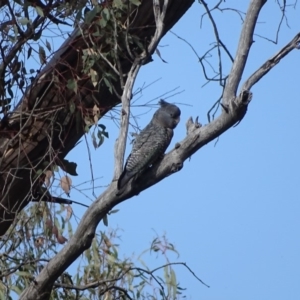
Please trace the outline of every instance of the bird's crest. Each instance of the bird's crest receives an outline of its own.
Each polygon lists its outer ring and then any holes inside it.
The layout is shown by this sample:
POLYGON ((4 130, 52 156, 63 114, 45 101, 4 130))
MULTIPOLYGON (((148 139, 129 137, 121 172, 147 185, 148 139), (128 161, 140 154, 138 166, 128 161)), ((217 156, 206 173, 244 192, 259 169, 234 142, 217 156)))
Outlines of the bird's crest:
POLYGON ((159 103, 161 107, 165 107, 171 104, 165 101, 166 100, 161 99, 159 102, 159 103))

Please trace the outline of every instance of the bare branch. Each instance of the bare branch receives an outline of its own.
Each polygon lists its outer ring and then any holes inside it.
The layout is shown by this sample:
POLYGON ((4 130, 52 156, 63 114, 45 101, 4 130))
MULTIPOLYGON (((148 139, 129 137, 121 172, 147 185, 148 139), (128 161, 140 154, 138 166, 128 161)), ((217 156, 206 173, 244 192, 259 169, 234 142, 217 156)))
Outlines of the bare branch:
POLYGON ((210 9, 209 9, 207 4, 205 1, 201 1, 211 22, 213 27, 216 40, 216 44, 217 48, 219 65, 219 84, 222 86, 224 86, 224 84, 222 76, 223 73, 222 68, 222 60, 220 46, 224 44, 221 42, 217 26, 211 13, 210 9))
POLYGON ((235 97, 242 75, 248 56, 251 46, 253 42, 253 35, 254 31, 257 21, 259 13, 263 6, 266 2, 266 0, 251 0, 245 19, 241 33, 235 59, 229 76, 227 80, 226 86, 224 91, 223 98, 224 103, 227 104, 235 97))
POLYGON ((243 85, 241 90, 250 90, 255 83, 256 83, 265 75, 275 66, 279 63, 282 58, 283 58, 293 50, 295 49, 299 49, 300 37, 300 31, 293 39, 276 54, 268 60, 256 71, 249 77, 243 85))
POLYGON ((124 162, 124 157, 126 146, 126 142, 128 131, 130 112, 130 101, 132 97, 132 89, 136 78, 142 63, 141 59, 137 58, 133 64, 127 78, 124 88, 122 98, 122 103, 121 120, 119 137, 118 138, 115 145, 115 161, 114 180, 118 179, 122 171, 124 162))
POLYGON ((258 34, 255 34, 255 36, 257 36, 268 41, 273 43, 276 44, 278 43, 279 35, 280 30, 282 26, 282 24, 284 20, 285 19, 287 27, 289 27, 289 26, 287 18, 286 13, 287 4, 285 0, 283 1, 283 5, 281 6, 279 1, 276 1, 280 9, 282 14, 277 29, 275 37, 275 40, 268 38, 258 34))

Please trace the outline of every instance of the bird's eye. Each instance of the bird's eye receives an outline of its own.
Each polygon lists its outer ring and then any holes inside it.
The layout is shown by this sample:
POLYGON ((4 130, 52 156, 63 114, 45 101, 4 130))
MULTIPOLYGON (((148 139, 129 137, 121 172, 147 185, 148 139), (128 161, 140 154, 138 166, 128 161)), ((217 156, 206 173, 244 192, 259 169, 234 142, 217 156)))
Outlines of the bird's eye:
POLYGON ((174 115, 173 112, 172 114, 171 112, 170 115, 173 119, 174 115))

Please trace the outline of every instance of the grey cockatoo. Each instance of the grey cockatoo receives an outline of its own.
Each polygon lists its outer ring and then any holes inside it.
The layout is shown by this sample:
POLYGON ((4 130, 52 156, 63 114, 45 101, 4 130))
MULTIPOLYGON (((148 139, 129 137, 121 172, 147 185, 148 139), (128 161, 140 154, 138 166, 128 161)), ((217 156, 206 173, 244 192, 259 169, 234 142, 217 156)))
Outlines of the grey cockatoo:
POLYGON ((161 99, 159 103, 161 107, 155 112, 151 121, 136 137, 130 154, 127 160, 123 171, 118 181, 118 190, 122 189, 130 179, 140 172, 144 170, 150 166, 163 155, 170 143, 173 136, 173 129, 176 127, 180 120, 181 111, 178 107, 161 99))

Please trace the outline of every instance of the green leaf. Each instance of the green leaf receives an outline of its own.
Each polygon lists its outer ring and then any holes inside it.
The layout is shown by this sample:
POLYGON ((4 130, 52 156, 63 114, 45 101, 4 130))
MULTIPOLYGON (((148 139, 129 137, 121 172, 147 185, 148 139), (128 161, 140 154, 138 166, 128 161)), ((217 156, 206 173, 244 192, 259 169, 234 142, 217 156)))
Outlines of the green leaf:
POLYGON ((50 53, 51 51, 51 46, 48 40, 46 40, 46 46, 49 51, 50 53))
POLYGON ((98 148, 103 144, 104 140, 104 138, 102 134, 99 139, 99 141, 97 147, 98 148))
POLYGON ((109 133, 105 131, 103 131, 102 134, 103 135, 107 138, 109 138, 109 133))
POLYGON ((29 278, 33 276, 28 272, 24 271, 23 271, 17 271, 13 274, 23 277, 28 277, 29 278))
POLYGON ((36 11, 39 16, 44 17, 44 13, 41 7, 37 6, 35 6, 36 11))
POLYGON ((18 27, 15 25, 13 25, 14 33, 16 38, 18 35, 18 27))
POLYGON ((56 165, 52 165, 52 171, 54 172, 58 172, 59 171, 59 167, 56 165))
POLYGON ((106 85, 109 89, 110 93, 113 94, 112 86, 110 82, 107 78, 103 77, 105 78, 103 78, 106 85))
POLYGON ((44 168, 48 167, 49 163, 49 161, 45 161, 47 160, 43 161, 42 166, 44 168))
POLYGON ((30 21, 28 18, 24 17, 19 19, 18 18, 18 22, 22 25, 27 25, 30 21))
POLYGON ((107 21, 103 18, 102 17, 99 21, 99 23, 101 27, 101 28, 105 28, 107 24, 107 21))
POLYGON ((94 7, 94 8, 86 13, 85 14, 85 22, 86 24, 90 24, 92 20, 96 15, 98 10, 97 7, 94 7))
POLYGON ((108 218, 106 214, 103 218, 103 222, 106 227, 108 226, 108 218))
POLYGON ((39 55, 40 63, 42 64, 46 64, 47 60, 46 62, 46 54, 44 48, 41 46, 39 46, 39 55))
POLYGON ((8 93, 12 99, 14 96, 14 95, 11 89, 11 86, 9 85, 8 84, 7 89, 8 93))
POLYGON ((68 222, 68 231, 69 237, 73 236, 73 230, 71 222, 68 222))
POLYGON ((137 6, 138 6, 142 3, 138 0, 130 0, 131 3, 137 6))
POLYGON ((22 293, 22 289, 18 288, 20 287, 15 286, 11 286, 11 290, 13 291, 18 295, 20 295, 22 293))
POLYGON ((100 146, 97 145, 96 137, 93 131, 91 137, 92 135, 92 142, 95 149, 96 149, 100 146))
POLYGON ((98 128, 99 127, 104 131, 106 128, 106 126, 102 124, 98 124, 98 128))
POLYGON ((34 176, 34 180, 35 179, 43 173, 43 171, 44 170, 41 169, 37 170, 34 176))
POLYGON ((75 111, 75 106, 74 102, 71 102, 70 105, 70 112, 73 114, 75 111))
POLYGON ((98 131, 98 135, 99 139, 101 134, 102 135, 106 137, 107 138, 109 138, 109 133, 105 131, 106 127, 106 126, 102 124, 98 124, 98 125, 102 130, 103 131, 98 131))
POLYGON ((103 18, 107 21, 111 20, 110 19, 110 13, 108 9, 106 8, 104 8, 101 13, 102 18, 103 18))
POLYGON ((90 262, 91 258, 91 252, 90 248, 85 251, 85 255, 87 259, 88 262, 90 262))
POLYGON ((170 277, 170 282, 172 286, 173 290, 173 295, 174 299, 176 298, 177 290, 177 286, 176 275, 173 269, 171 267, 170 273, 171 279, 170 277))
POLYGON ((165 266, 164 269, 164 273, 165 283, 168 283, 169 281, 169 279, 168 266, 165 266))
POLYGON ((122 8, 124 4, 123 4, 122 0, 114 0, 113 3, 114 6, 120 9, 121 8, 122 8))
POLYGON ((77 80, 76 82, 74 78, 70 79, 69 79, 67 83, 67 88, 75 92, 76 94, 77 92, 77 88, 78 90, 77 84, 77 80))

